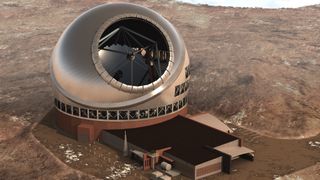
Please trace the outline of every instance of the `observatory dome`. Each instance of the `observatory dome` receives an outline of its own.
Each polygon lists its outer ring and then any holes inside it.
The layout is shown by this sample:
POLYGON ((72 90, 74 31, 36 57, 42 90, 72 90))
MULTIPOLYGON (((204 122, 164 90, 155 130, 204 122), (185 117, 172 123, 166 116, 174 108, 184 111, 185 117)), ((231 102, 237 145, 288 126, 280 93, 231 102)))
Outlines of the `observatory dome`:
POLYGON ((180 113, 186 113, 189 72, 189 58, 183 40, 173 25, 158 13, 150 9, 137 5, 125 3, 112 3, 98 6, 83 13, 70 24, 63 33, 54 49, 50 63, 50 68, 55 98, 55 106, 62 115, 59 121, 62 127, 66 127, 68 122, 76 122, 76 126, 85 123, 95 121, 100 123, 109 124, 107 128, 130 128, 143 126, 162 121, 180 113))

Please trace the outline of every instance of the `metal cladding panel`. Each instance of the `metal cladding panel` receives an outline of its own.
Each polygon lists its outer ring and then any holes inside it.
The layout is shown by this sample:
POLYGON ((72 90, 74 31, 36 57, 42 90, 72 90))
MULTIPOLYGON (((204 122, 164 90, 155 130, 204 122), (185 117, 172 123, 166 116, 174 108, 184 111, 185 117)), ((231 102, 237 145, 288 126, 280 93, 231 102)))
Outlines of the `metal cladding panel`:
POLYGON ((120 108, 131 107, 147 101, 159 95, 166 89, 174 84, 178 77, 182 72, 186 52, 183 40, 173 26, 169 22, 156 12, 146 8, 136 5, 124 3, 115 3, 113 4, 106 4, 98 6, 86 12, 81 15, 71 23, 61 36, 53 52, 50 65, 53 84, 58 92, 67 98, 74 102, 84 106, 100 108, 120 108), (94 50, 98 31, 109 20, 125 14, 132 16, 134 13, 137 17, 146 18, 152 22, 157 23, 160 28, 166 33, 169 43, 171 43, 170 50, 174 55, 173 59, 172 70, 167 81, 162 84, 158 87, 154 87, 152 84, 141 87, 132 87, 132 92, 126 92, 131 89, 127 87, 121 91, 122 84, 117 82, 111 86, 112 78, 109 83, 103 77, 108 77, 102 69, 99 71, 94 60, 94 50))

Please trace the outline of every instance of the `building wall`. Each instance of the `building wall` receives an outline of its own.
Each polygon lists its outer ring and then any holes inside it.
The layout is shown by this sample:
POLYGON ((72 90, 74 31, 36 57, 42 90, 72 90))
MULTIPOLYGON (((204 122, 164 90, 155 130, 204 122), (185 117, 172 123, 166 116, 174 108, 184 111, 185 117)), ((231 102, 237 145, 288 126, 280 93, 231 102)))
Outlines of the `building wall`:
POLYGON ((164 155, 167 157, 172 159, 173 161, 174 159, 173 167, 175 168, 183 174, 184 176, 189 177, 194 179, 195 177, 195 166, 184 161, 170 154, 165 152, 164 155))
POLYGON ((221 153, 222 159, 222 165, 221 163, 222 167, 221 168, 223 172, 227 173, 231 173, 231 163, 232 159, 231 155, 226 153, 226 152, 223 151, 223 148, 234 147, 238 147, 240 143, 240 140, 238 139, 235 140, 230 142, 219 146, 214 148, 214 149, 211 150, 213 151, 217 151, 215 152, 221 153))
POLYGON ((83 119, 72 116, 70 116, 60 111, 57 112, 58 114, 56 122, 57 122, 58 127, 68 134, 73 138, 77 138, 78 127, 83 124, 87 126, 92 126, 94 137, 93 139, 95 140, 99 137, 100 133, 104 130, 119 129, 127 129, 143 127, 152 125, 167 121, 177 116, 178 115, 183 115, 187 114, 187 108, 186 106, 181 109, 175 112, 168 115, 162 116, 157 118, 141 120, 128 120, 120 121, 122 120, 114 121, 96 121, 83 119))
MULTIPOLYGON (((121 152, 123 150, 124 142, 122 139, 109 133, 105 131, 102 131, 100 137, 100 141, 121 152)), ((130 143, 128 143, 128 148, 130 145, 130 143)))
POLYGON ((217 173, 221 172, 222 157, 218 157, 218 158, 211 160, 195 166, 195 179, 200 179, 217 173))
POLYGON ((219 148, 230 147, 240 146, 239 145, 239 139, 236 139, 236 140, 229 142, 219 146, 215 147, 215 149, 219 150, 219 148))
MULTIPOLYGON (((121 152, 123 151, 124 142, 123 139, 119 138, 120 137, 115 136, 110 133, 106 131, 102 131, 100 137, 100 141, 105 144, 106 144, 111 147, 121 152)), ((133 150, 131 149, 137 150, 142 152, 146 152, 147 151, 137 146, 132 144, 128 142, 128 150, 133 150)), ((127 137, 128 141, 130 137, 127 137)))

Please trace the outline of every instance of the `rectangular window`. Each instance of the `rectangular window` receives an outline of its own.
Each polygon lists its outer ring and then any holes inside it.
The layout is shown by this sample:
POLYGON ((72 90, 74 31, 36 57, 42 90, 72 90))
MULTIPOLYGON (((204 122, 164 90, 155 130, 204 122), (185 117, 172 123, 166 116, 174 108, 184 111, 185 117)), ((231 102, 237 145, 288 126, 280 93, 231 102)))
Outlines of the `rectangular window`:
POLYGON ((156 117, 157 115, 157 109, 155 108, 151 108, 149 111, 149 117, 156 117))
POLYGON ((61 109, 64 113, 65 111, 65 104, 61 102, 61 109))
POLYGON ((165 107, 163 106, 159 107, 158 108, 158 115, 160 116, 165 114, 165 107))
POLYGON ((97 111, 95 110, 89 110, 89 118, 96 119, 97 119, 97 111))
POLYGON ((129 114, 129 118, 132 119, 138 119, 138 116, 139 114, 137 110, 132 110, 134 111, 130 111, 129 114))
POLYGON ((148 110, 140 110, 140 111, 139 115, 140 113, 140 118, 143 119, 144 118, 148 118, 148 110))
POLYGON ((187 98, 185 96, 183 99, 183 106, 187 104, 187 98))
POLYGON ((183 107, 183 100, 180 100, 179 103, 179 109, 183 107))
POLYGON ((107 118, 107 111, 99 111, 98 113, 98 117, 99 119, 103 119, 106 120, 107 118))
POLYGON ((184 83, 182 84, 181 85, 180 90, 180 94, 183 94, 185 91, 185 83, 184 83))
POLYGON ((118 115, 117 111, 109 111, 108 114, 109 120, 117 120, 118 119, 118 115))
POLYGON ((81 117, 83 117, 87 118, 88 116, 88 110, 83 108, 82 107, 80 111, 81 117))
POLYGON ((173 105, 173 111, 177 111, 179 108, 179 103, 177 102, 176 101, 173 105))
POLYGON ((119 120, 127 120, 128 118, 128 111, 119 111, 119 120))
POLYGON ((60 109, 61 109, 61 105, 59 100, 57 100, 57 108, 60 109))
POLYGON ((189 82, 187 80, 185 83, 184 91, 187 91, 189 87, 189 82))
POLYGON ((70 105, 66 105, 66 112, 70 114, 72 114, 72 109, 70 105))
POLYGON ((190 74, 190 69, 189 64, 186 68, 185 66, 185 77, 188 78, 190 74))
POLYGON ((58 104, 58 101, 55 97, 54 102, 54 103, 57 108, 58 104))
POLYGON ((175 96, 181 95, 180 94, 180 85, 177 85, 175 88, 175 96))
POLYGON ((168 105, 166 107, 166 114, 168 114, 172 112, 172 104, 168 105))
POLYGON ((73 107, 73 115, 78 116, 79 116, 79 108, 77 107, 73 107))

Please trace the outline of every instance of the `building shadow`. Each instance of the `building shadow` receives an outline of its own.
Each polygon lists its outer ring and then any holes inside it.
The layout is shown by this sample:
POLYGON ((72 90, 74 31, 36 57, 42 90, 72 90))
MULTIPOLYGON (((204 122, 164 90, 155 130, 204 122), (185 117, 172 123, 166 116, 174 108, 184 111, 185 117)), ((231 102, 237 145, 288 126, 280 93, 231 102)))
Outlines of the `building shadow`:
POLYGON ((58 110, 54 107, 53 106, 41 120, 39 124, 42 125, 43 125, 53 130, 62 135, 66 136, 75 140, 76 140, 76 137, 75 137, 70 134, 65 132, 57 126, 56 120, 58 117, 58 110))
POLYGON ((39 124, 45 125, 46 126, 52 129, 57 129, 56 122, 55 124, 55 120, 57 117, 57 111, 53 106, 53 109, 52 107, 48 113, 47 111, 47 113, 42 119, 39 124))

